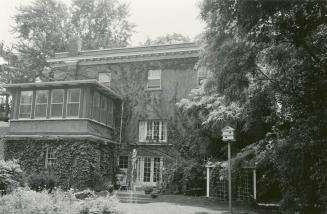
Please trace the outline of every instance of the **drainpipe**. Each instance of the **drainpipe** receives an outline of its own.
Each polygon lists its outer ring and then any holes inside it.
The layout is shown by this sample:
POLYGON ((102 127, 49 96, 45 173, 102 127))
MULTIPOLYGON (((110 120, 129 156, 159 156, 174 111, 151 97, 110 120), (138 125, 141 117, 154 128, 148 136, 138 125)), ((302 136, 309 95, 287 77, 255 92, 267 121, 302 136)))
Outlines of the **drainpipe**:
POLYGON ((122 133, 123 119, 124 104, 123 100, 122 102, 121 109, 121 119, 120 124, 121 122, 120 127, 120 145, 121 147, 122 139, 122 133))

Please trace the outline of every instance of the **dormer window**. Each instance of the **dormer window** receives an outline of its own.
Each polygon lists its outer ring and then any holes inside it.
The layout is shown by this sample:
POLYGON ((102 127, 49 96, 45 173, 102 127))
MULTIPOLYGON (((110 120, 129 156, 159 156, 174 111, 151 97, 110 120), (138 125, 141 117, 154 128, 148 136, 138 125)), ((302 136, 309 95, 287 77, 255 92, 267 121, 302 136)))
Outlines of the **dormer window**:
POLYGON ((20 101, 19 112, 19 118, 31 118, 32 106, 33 95, 33 91, 21 91, 20 101))
POLYGON ((148 73, 148 79, 147 88, 150 89, 160 89, 161 87, 161 70, 149 70, 148 73))

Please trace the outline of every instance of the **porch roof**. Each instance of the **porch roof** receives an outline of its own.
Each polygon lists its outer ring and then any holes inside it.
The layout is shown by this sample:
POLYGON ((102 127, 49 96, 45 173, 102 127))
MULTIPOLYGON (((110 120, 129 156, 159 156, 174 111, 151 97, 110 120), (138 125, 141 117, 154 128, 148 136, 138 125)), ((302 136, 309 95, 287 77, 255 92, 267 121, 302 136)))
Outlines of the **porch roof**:
POLYGON ((111 89, 103 85, 96 80, 94 79, 88 79, 86 80, 81 80, 61 81, 41 82, 27 83, 23 83, 5 84, 0 86, 9 90, 20 88, 21 89, 25 89, 44 88, 72 86, 81 86, 90 85, 95 87, 99 90, 106 94, 111 96, 117 99, 121 99, 123 98, 111 89))

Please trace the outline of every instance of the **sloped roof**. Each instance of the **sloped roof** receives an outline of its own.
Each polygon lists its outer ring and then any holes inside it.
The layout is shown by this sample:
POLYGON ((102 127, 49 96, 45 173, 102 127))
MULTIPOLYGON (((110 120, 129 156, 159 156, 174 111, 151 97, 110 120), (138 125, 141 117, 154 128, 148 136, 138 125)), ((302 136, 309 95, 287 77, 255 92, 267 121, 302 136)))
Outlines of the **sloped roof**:
POLYGON ((40 88, 51 87, 71 86, 91 85, 95 86, 96 88, 105 93, 109 95, 118 99, 122 99, 121 96, 116 93, 111 89, 103 85, 96 80, 94 79, 88 79, 86 80, 81 80, 61 81, 41 82, 27 83, 23 83, 7 84, 0 86, 7 89, 9 89, 8 90, 17 88, 24 89, 40 88))

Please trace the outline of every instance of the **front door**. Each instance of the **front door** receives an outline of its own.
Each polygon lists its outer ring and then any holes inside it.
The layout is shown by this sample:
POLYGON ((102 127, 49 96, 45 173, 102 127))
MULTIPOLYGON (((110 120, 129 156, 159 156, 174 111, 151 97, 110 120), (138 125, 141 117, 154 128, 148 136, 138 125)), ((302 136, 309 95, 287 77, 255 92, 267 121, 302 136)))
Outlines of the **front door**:
POLYGON ((137 160, 136 164, 137 172, 137 176, 136 181, 137 185, 148 186, 155 186, 159 183, 161 182, 162 176, 162 172, 161 174, 163 163, 162 158, 160 157, 149 157, 145 156, 143 157, 138 157, 137 160))

